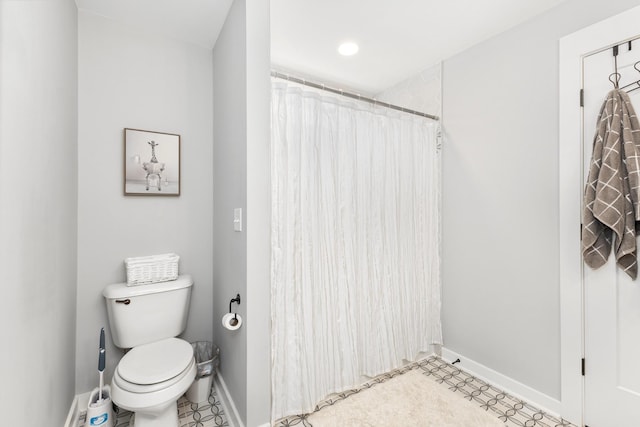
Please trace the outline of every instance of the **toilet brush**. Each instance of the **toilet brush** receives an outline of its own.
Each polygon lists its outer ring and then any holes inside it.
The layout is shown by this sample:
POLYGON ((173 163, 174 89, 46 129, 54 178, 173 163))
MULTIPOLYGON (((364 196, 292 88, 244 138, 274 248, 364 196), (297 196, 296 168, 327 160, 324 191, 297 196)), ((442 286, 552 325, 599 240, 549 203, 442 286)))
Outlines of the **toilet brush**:
POLYGON ((104 385, 103 373, 105 368, 105 364, 106 354, 104 328, 102 328, 100 334, 98 367, 99 375, 99 387, 93 390, 90 395, 88 404, 86 421, 89 427, 113 427, 112 408, 110 393, 110 387, 104 385))
POLYGON ((103 398, 103 389, 104 385, 103 378, 103 374, 105 366, 105 355, 106 357, 105 341, 104 328, 101 328, 100 336, 99 349, 99 361, 98 365, 99 377, 99 398, 98 402, 102 402, 103 398))

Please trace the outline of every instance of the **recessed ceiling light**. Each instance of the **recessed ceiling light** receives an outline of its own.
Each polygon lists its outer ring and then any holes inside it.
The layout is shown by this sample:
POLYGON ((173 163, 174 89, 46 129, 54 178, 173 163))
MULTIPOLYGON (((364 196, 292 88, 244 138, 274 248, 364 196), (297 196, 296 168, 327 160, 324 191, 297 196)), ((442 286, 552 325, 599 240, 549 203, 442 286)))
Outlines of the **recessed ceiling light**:
POLYGON ((346 56, 351 56, 357 53, 359 49, 359 47, 356 43, 352 42, 344 42, 338 47, 338 51, 341 55, 346 56))

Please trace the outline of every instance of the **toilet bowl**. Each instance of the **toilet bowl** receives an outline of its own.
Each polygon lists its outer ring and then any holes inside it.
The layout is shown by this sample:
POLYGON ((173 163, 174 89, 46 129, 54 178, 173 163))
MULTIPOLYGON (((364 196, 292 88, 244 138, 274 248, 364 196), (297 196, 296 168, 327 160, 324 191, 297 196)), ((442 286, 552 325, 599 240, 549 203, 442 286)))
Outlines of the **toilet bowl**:
POLYGON ((176 338, 169 338, 160 341, 140 346, 134 348, 122 358, 115 371, 112 382, 112 399, 120 407, 135 413, 134 427, 140 427, 152 426, 157 427, 178 427, 177 400, 190 386, 195 378, 197 369, 191 345, 186 341, 176 338))
POLYGON ((186 326, 192 283, 191 276, 183 275, 172 281, 132 286, 123 283, 108 285, 103 292, 106 302, 112 340, 117 347, 130 350, 124 355, 115 369, 111 384, 111 397, 116 406, 134 412, 132 427, 178 427, 177 400, 188 390, 196 376, 197 369, 192 346, 184 340, 177 338, 184 330, 186 326))

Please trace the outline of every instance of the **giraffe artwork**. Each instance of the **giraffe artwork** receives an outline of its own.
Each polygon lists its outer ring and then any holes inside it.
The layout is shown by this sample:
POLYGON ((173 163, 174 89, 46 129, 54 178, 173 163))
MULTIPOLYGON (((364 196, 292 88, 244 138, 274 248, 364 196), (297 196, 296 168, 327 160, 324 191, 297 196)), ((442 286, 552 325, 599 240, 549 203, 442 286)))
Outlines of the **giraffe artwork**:
POLYGON ((125 164, 124 195, 133 195, 180 196, 180 135, 126 128, 124 131, 125 135, 125 164))

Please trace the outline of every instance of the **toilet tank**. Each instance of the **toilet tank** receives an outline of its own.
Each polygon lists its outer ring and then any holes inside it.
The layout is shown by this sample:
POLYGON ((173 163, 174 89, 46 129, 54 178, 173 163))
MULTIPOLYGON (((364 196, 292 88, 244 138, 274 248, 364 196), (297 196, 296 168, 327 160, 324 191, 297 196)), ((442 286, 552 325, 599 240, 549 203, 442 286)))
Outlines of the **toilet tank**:
POLYGON ((183 332, 186 326, 192 285, 192 278, 188 275, 181 275, 173 281, 132 286, 127 286, 126 283, 113 284, 106 287, 103 292, 106 302, 110 328, 113 343, 120 348, 129 348, 177 336, 183 332))

